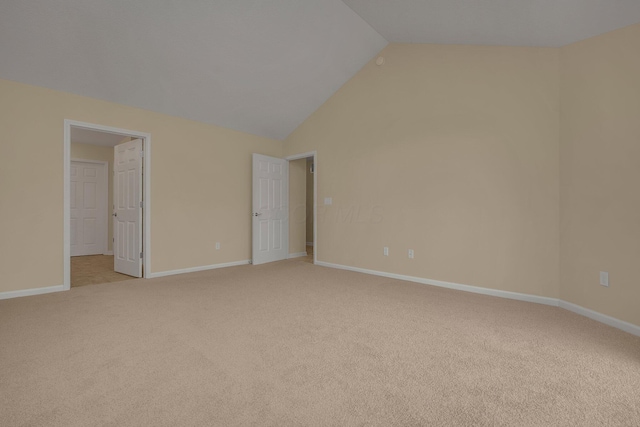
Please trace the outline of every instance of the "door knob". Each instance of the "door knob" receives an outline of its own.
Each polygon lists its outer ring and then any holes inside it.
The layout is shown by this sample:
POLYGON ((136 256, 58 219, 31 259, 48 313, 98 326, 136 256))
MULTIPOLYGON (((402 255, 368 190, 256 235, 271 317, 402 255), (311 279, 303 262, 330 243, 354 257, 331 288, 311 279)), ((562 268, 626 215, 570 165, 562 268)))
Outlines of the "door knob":
POLYGON ((257 212, 253 214, 253 216, 257 216, 255 217, 262 215, 262 213, 257 212))
POLYGON ((117 212, 116 212, 112 214, 114 217, 117 217, 117 212))

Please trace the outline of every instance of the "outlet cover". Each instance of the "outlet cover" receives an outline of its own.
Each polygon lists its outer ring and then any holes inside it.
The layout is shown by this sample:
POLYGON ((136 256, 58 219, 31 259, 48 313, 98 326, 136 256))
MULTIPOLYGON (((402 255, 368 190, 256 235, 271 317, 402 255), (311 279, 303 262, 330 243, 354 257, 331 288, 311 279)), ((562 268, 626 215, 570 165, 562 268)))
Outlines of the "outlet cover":
POLYGON ((219 250, 220 248, 220 242, 216 242, 215 247, 216 250, 219 250))
POLYGON ((413 249, 409 249, 408 252, 408 257, 411 259, 415 258, 414 257, 414 251, 413 249))
POLYGON ((332 198, 330 197, 325 197, 324 200, 324 205, 332 205, 332 198))
POLYGON ((388 247, 384 247, 383 250, 383 252, 384 256, 388 256, 389 255, 389 251, 388 247))
POLYGON ((609 287, 609 274, 610 273, 601 271, 600 274, 600 285, 607 287, 609 287))

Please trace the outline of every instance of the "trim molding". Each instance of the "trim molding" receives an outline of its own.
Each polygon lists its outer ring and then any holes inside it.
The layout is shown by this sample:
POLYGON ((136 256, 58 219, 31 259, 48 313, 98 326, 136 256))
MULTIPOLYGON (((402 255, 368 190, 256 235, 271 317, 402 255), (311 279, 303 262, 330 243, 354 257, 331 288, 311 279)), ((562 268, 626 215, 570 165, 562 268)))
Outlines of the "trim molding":
POLYGON ((391 273, 341 265, 318 261, 316 265, 374 275, 384 277, 457 290, 498 297, 559 307, 631 334, 640 337, 640 326, 635 325, 600 313, 580 306, 560 299, 492 289, 460 284, 391 273))
MULTIPOLYGON (((640 337, 640 326, 623 321, 563 300, 520 293, 492 289, 427 279, 417 277, 384 272, 318 261, 316 265, 332 268, 351 271, 378 276, 468 292, 516 300, 554 306, 561 308, 640 337)), ((149 274, 149 278, 154 278, 215 269, 250 264, 250 260, 239 261, 153 273, 149 274)), ((64 285, 3 292, 0 292, 0 300, 64 291, 64 285)), ((297 254, 290 254, 288 258, 292 258, 297 254)))
POLYGON ((318 246, 315 244, 318 240, 318 161, 317 150, 296 154, 285 157, 285 160, 289 161, 312 157, 314 165, 313 182, 313 210, 314 214, 313 229, 314 242, 313 259, 315 265, 318 261, 318 246))
POLYGON ((70 172, 71 158, 70 151, 71 127, 101 131, 142 139, 144 156, 143 161, 143 236, 143 278, 149 278, 148 272, 152 270, 151 259, 151 179, 152 173, 151 164, 151 134, 147 133, 89 123, 64 118, 63 149, 63 259, 63 285, 65 290, 70 290, 70 172))
POLYGON ((20 297, 37 295, 56 292, 64 291, 64 285, 57 285, 48 287, 36 288, 21 290, 2 292, 0 294, 0 300, 20 297))
POLYGON ((308 255, 306 251, 305 252, 291 253, 288 256, 289 259, 294 258, 302 257, 306 257, 308 255))
POLYGON ((196 272, 216 269, 235 266, 246 265, 250 264, 250 260, 243 260, 240 261, 225 263, 203 266, 194 267, 160 272, 150 273, 148 277, 151 278, 155 278, 168 276, 180 274, 196 272))
POLYGON ((504 298, 536 303, 554 306, 558 306, 558 299, 533 295, 493 289, 460 284, 404 275, 353 267, 319 261, 315 264, 322 266, 352 271, 379 276, 395 279, 414 282, 422 284, 430 285, 457 290, 504 298))
POLYGON ((624 331, 636 336, 640 336, 640 326, 635 325, 603 314, 583 307, 563 300, 559 300, 559 307, 607 325, 624 331))

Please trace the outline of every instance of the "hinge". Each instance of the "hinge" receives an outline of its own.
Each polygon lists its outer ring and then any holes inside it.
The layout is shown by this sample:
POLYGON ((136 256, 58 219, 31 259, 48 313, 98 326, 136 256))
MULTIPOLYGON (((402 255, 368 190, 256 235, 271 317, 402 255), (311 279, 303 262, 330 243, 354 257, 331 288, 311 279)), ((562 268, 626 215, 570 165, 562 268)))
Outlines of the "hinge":
POLYGON ((141 151, 140 153, 140 157, 143 158, 144 156, 144 151, 141 151))
POLYGON ((140 208, 143 208, 143 201, 140 201, 140 208))
POLYGON ((144 258, 143 257, 143 252, 140 252, 140 259, 144 258))

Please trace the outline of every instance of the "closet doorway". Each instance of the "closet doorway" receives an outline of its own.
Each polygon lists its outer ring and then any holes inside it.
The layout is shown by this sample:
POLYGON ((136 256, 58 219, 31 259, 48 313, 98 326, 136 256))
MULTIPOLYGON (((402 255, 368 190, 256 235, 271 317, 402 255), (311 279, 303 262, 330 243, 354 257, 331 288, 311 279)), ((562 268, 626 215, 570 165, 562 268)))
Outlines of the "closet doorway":
POLYGON ((149 269, 148 259, 149 235, 149 181, 150 135, 138 132, 73 121, 65 121, 65 173, 64 288, 111 282, 118 282, 147 276, 149 269))

